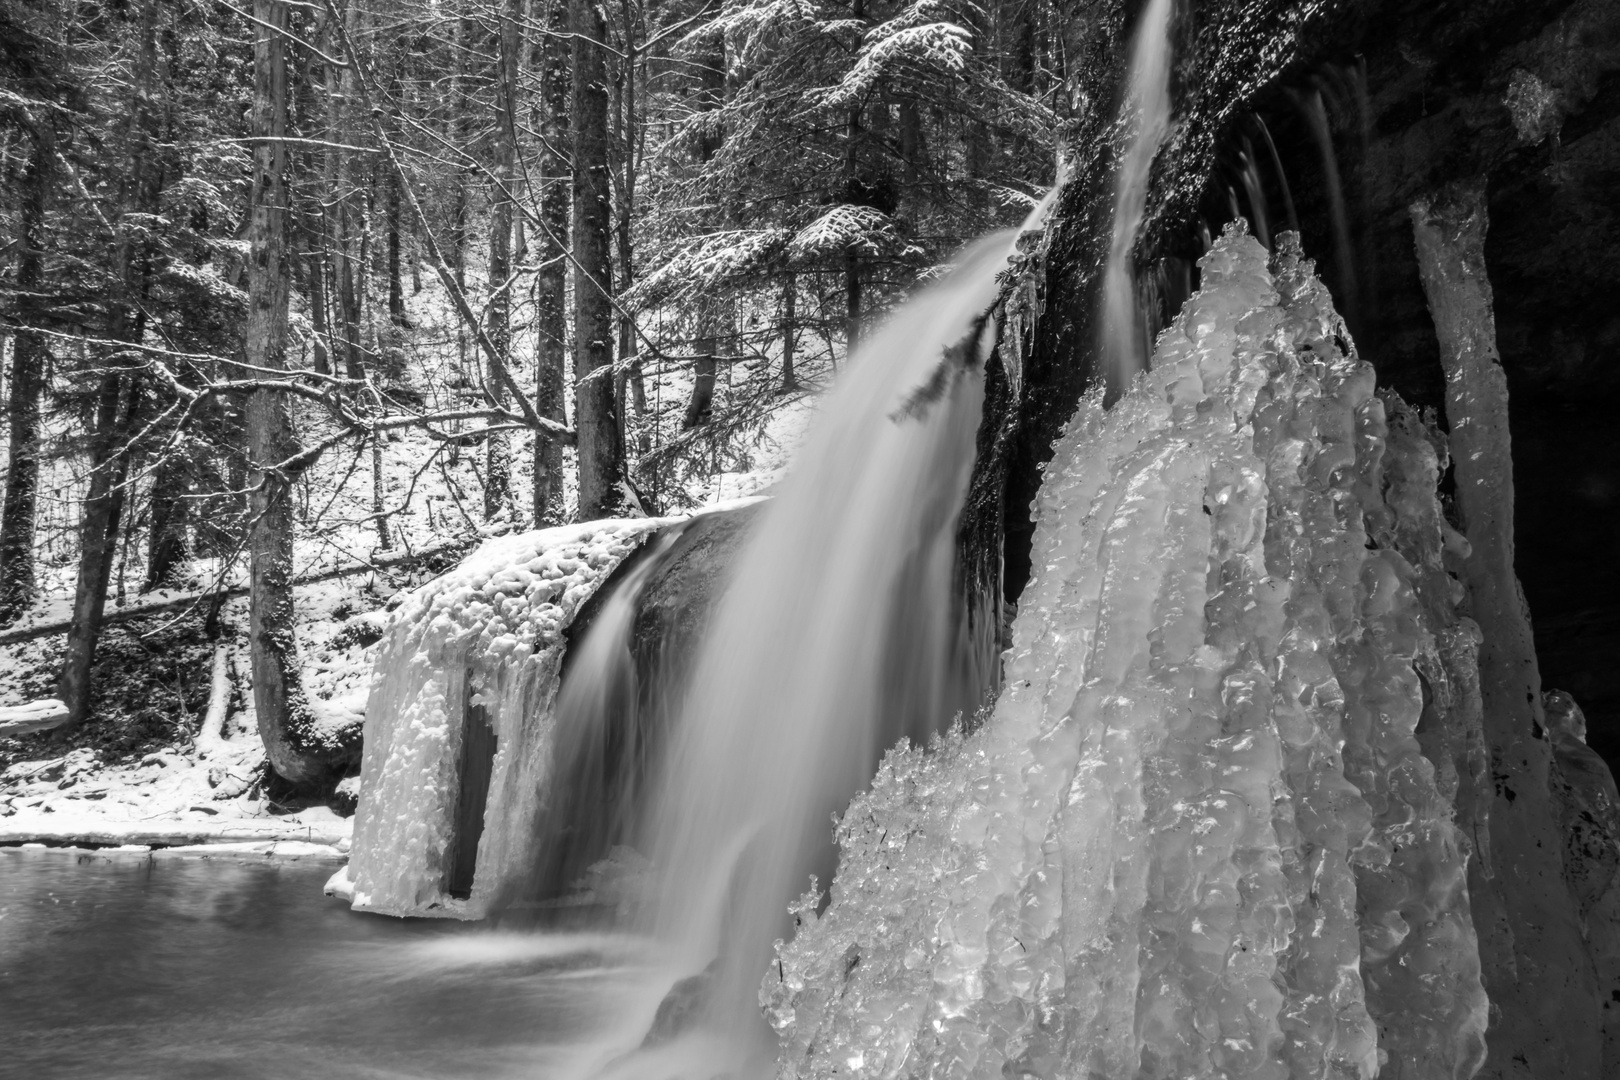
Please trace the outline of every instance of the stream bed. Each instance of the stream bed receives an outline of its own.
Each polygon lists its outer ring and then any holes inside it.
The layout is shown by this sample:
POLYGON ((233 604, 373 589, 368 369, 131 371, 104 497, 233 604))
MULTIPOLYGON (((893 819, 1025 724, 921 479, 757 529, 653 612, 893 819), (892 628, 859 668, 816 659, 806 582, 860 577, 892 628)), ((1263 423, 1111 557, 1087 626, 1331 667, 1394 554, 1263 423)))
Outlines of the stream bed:
POLYGON ((0 1077, 197 1080, 430 1077, 558 1077, 573 1073, 607 1001, 643 974, 621 942, 601 936, 499 933, 469 924, 357 914, 321 893, 323 882, 338 866, 330 861, 250 862, 153 856, 139 853, 0 848, 0 1077))

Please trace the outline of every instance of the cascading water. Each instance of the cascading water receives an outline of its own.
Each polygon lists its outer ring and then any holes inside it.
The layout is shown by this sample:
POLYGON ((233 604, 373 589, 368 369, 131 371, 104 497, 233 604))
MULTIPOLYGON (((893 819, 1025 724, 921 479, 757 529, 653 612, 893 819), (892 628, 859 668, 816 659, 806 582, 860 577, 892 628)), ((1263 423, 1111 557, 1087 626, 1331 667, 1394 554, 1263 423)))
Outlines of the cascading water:
POLYGON ((687 523, 667 528, 648 541, 626 573, 603 585, 604 599, 581 638, 569 651, 554 709, 551 782, 544 804, 536 806, 534 880, 524 885, 536 898, 562 893, 615 843, 627 839, 627 816, 639 806, 638 791, 649 733, 641 722, 638 699, 641 695, 632 650, 633 625, 640 593, 660 566, 660 557, 678 542, 687 523))
POLYGON ((402 915, 481 919, 533 870, 533 823, 552 787, 555 709, 568 626, 599 584, 654 531, 676 523, 666 519, 592 522, 489 540, 460 566, 410 596, 400 608, 379 653, 367 714, 361 793, 351 863, 330 883, 328 891, 351 898, 355 909, 402 915), (467 795, 488 785, 480 805, 470 804, 467 795), (459 868, 471 880, 454 881, 459 868))
POLYGON ((1175 0, 1150 0, 1142 15, 1133 39, 1121 117, 1126 133, 1126 143, 1116 175, 1111 240, 1103 272, 1103 351, 1111 385, 1122 391, 1147 364, 1146 336, 1137 299, 1133 250, 1145 210, 1150 169, 1170 126, 1170 22, 1175 0))
MULTIPOLYGON (((1017 233, 994 236, 973 249, 947 278, 898 310, 888 324, 863 344, 821 414, 793 469, 764 511, 706 635, 671 746, 658 769, 655 792, 639 846, 654 861, 656 878, 638 925, 657 943, 674 975, 687 978, 673 1000, 666 1001, 656 1038, 671 1034, 702 1063, 691 1068, 694 1076, 763 1067, 773 1052, 757 1004, 758 978, 770 956, 771 940, 787 928, 786 906, 826 845, 828 818, 867 782, 885 747, 903 735, 922 737, 949 719, 956 526, 973 459, 975 433, 982 403, 982 368, 995 332, 986 319, 1017 233), (672 1011, 686 1013, 677 1033, 662 1032, 672 1011)), ((652 1025, 650 998, 641 1011, 627 1008, 621 1050, 635 1046, 652 1025)), ((667 1070, 671 1053, 662 1047, 651 1067, 667 1070)), ((618 1067, 639 1072, 635 1056, 618 1067)))
POLYGON ((1160 340, 1152 370, 1108 412, 1091 395, 1061 438, 1038 499, 1033 578, 1023 595, 1002 696, 986 725, 928 750, 898 749, 841 820, 842 859, 825 915, 813 890, 794 908, 800 929, 763 976, 760 999, 781 1039, 780 1077, 1372 1078, 1469 1078, 1482 1062, 1487 1008, 1464 875, 1471 837, 1453 822, 1452 796, 1486 784, 1478 711, 1477 628, 1460 616, 1442 553, 1455 544, 1436 503, 1437 439, 1397 398, 1380 396, 1292 233, 1282 238, 1273 273, 1264 250, 1237 224, 1202 259, 1203 286, 1160 340))

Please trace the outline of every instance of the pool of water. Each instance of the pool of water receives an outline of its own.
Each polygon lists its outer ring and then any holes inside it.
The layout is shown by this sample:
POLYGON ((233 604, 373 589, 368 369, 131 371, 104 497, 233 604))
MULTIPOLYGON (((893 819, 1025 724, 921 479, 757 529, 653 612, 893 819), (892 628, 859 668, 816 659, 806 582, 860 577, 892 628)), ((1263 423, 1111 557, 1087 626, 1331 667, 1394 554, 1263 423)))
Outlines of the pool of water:
POLYGON ((591 1037, 620 1000, 650 976, 626 942, 598 935, 501 933, 473 925, 355 914, 320 891, 336 863, 251 863, 12 848, 0 850, 0 1077, 197 1080, 344 1078, 566 1077, 579 1074, 587 1057, 602 1053, 591 1037))

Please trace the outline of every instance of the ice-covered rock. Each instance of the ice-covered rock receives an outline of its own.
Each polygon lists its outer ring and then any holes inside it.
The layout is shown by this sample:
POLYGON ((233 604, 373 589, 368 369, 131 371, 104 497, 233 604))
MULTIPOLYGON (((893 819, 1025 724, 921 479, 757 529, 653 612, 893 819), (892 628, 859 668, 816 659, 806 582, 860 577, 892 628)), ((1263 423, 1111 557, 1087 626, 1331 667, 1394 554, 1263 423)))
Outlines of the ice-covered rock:
POLYGON ((600 582, 652 532, 671 523, 670 519, 601 520, 489 540, 454 570, 412 594, 396 612, 379 653, 365 719, 365 748, 349 878, 354 908, 385 913, 479 918, 505 884, 528 869, 530 824, 544 792, 565 629, 600 582), (449 896, 464 745, 474 711, 487 721, 495 747, 469 897, 449 896))
POLYGON ((1021 600, 1003 693, 990 720, 972 735, 890 753, 871 790, 853 802, 837 828, 842 855, 830 906, 818 917, 814 890, 793 910, 799 927, 761 986, 761 1002, 780 1037, 782 1077, 1276 1077, 1470 1077, 1482 1063, 1487 1010, 1464 870, 1483 813, 1470 796, 1483 777, 1475 629, 1459 615, 1443 557, 1455 545, 1434 498, 1442 446, 1396 398, 1381 398, 1298 244, 1284 239, 1275 260, 1236 226, 1203 259, 1203 287, 1159 340, 1153 367, 1112 410, 1087 398, 1061 438, 1037 501, 1032 578, 1021 600), (1459 826, 1451 801, 1470 797, 1459 826))

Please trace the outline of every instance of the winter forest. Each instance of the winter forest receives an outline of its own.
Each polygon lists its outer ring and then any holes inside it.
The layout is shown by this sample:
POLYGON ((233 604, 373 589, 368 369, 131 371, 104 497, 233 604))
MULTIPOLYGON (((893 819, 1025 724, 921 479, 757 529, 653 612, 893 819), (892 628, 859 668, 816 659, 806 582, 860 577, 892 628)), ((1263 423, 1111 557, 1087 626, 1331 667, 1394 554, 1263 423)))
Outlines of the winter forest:
POLYGON ((971 1077, 1282 1080, 1602 1080, 1620 1070, 1620 604, 1615 287, 1620 267, 1620 8, 1588 0, 0 0, 0 1063, 27 1077, 536 1077, 558 1080, 971 1077))
MULTIPOLYGON (((1033 5, 954 16, 943 7, 692 6, 275 4, 265 9, 153 2, 133 5, 9 4, 5 12, 8 304, 11 319, 1 619, 11 624, 48 597, 72 603, 55 692, 78 724, 119 676, 95 665, 105 617, 159 590, 197 594, 163 613, 174 626, 206 619, 211 596, 252 580, 285 643, 253 661, 280 689, 262 704, 289 733, 279 771, 292 780, 339 768, 354 752, 343 736, 303 745, 308 704, 291 638, 300 576, 445 559, 494 531, 694 507, 711 487, 769 455, 770 422, 829 377, 863 322, 972 237, 1024 215, 1051 179, 1061 56, 1044 12, 1033 5)), ((180 708, 200 712, 207 682, 181 690, 180 708)))

